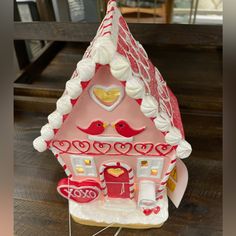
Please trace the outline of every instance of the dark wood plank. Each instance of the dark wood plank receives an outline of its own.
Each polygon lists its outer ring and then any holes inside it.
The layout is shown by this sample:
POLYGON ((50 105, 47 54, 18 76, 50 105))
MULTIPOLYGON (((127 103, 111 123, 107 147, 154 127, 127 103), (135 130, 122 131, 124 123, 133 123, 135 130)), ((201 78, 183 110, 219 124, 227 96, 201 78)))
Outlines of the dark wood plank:
MULTIPOLYGON (((42 236, 62 236, 69 235, 68 210, 67 204, 56 204, 41 202, 36 202, 28 201, 21 199, 16 199, 14 203, 15 216, 14 219, 14 225, 15 235, 20 236, 29 236, 33 235, 42 236)), ((85 236, 92 235, 103 228, 100 227, 92 227, 80 225, 73 222, 72 219, 72 235, 78 235, 85 236)), ((117 229, 111 228, 105 231, 105 235, 109 236, 113 236, 117 229)))
MULTIPOLYGON (((215 26, 207 25, 199 25, 157 24, 130 24, 131 31, 137 40, 144 44, 158 45, 162 44, 163 45, 167 44, 172 45, 183 45, 218 46, 222 46, 222 26, 214 25, 215 26)), ((60 22, 42 22, 20 23, 14 22, 14 39, 35 39, 48 40, 63 41, 90 42, 93 38, 99 25, 97 24, 60 22)))
POLYGON ((53 98, 43 98, 43 97, 39 99, 39 97, 21 96, 14 96, 14 106, 16 110, 21 111, 28 111, 37 112, 50 113, 54 111, 56 107, 56 103, 57 99, 53 98))
POLYGON ((36 0, 37 8, 39 13, 40 21, 55 21, 55 16, 53 7, 52 2, 52 0, 36 0))
POLYGON ((14 86, 14 94, 20 96, 25 96, 40 97, 55 98, 59 98, 62 94, 64 90, 60 88, 47 88, 35 85, 36 84, 29 84, 15 83, 14 86))
POLYGON ((34 76, 40 73, 48 64, 55 56, 58 52, 63 46, 63 43, 56 42, 52 42, 50 43, 44 47, 40 54, 26 67, 21 71, 20 72, 15 82, 18 83, 30 83, 32 82, 32 78, 33 74, 34 76))
MULTIPOLYGON (((18 63, 20 69, 21 69, 28 65, 30 61, 29 60, 29 56, 27 50, 26 44, 24 40, 15 40, 14 43, 14 47, 18 63)), ((14 21, 21 21, 21 20, 18 8, 17 3, 18 2, 14 1, 14 21)))
MULTIPOLYGON (((63 206, 59 204, 53 204, 38 202, 34 202, 22 200, 16 200, 14 205, 15 213, 15 218, 14 222, 15 226, 15 235, 20 236, 30 235, 49 236, 63 236, 68 235, 68 220, 67 205, 63 206)), ((209 228, 203 228, 197 223, 186 224, 186 219, 181 219, 181 217, 175 221, 176 217, 177 216, 170 217, 169 221, 160 229, 139 230, 123 229, 119 235, 120 236, 138 236, 136 235, 145 236, 157 235, 164 236, 177 236, 175 235, 187 236, 191 235, 192 236, 218 236, 222 235, 222 231, 220 230, 208 227, 209 228)), ((77 224, 72 221, 72 235, 77 235, 86 236, 92 235, 102 229, 101 227, 90 227, 77 224)), ((102 233, 104 235, 109 236, 113 236, 118 228, 111 228, 102 233)), ((189 209, 194 210, 195 205, 189 205, 189 209)), ((194 204, 198 204, 196 199, 194 204)), ((199 218, 200 223, 203 218, 199 218)), ((179 208, 178 211, 182 211, 179 208)), ((201 207, 204 209, 204 206, 201 207)))

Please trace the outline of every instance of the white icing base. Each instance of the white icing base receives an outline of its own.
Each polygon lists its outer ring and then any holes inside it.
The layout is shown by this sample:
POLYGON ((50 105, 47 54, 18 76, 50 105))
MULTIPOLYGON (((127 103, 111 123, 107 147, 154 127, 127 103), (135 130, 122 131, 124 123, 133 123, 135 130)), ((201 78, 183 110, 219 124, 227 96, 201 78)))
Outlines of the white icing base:
POLYGON ((159 200, 157 205, 161 208, 160 212, 157 214, 152 213, 151 215, 147 216, 138 208, 134 200, 122 199, 114 199, 108 198, 105 202, 101 201, 96 201, 91 203, 83 204, 79 204, 69 199, 69 206, 71 215, 82 220, 89 221, 93 221, 97 223, 102 223, 109 224, 113 223, 118 224, 132 224, 151 225, 155 226, 164 223, 168 218, 168 199, 166 193, 163 193, 163 199, 159 200))

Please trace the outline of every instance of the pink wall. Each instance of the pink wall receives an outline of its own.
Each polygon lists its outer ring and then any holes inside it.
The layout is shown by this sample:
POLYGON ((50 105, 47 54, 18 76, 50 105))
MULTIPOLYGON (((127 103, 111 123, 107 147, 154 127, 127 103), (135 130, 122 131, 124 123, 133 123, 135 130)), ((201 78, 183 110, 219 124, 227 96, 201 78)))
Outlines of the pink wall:
MULTIPOLYGON (((120 120, 125 120, 135 128, 138 129, 145 126, 146 128, 143 132, 134 138, 134 143, 139 142, 144 142, 142 143, 150 142, 155 144, 160 143, 165 143, 163 134, 158 130, 156 128, 153 122, 148 118, 143 115, 137 102, 126 95, 124 90, 124 97, 119 105, 112 111, 107 111, 94 102, 89 93, 89 89, 94 85, 111 86, 111 85, 120 86, 124 89, 124 86, 117 80, 111 74, 108 66, 102 66, 97 72, 77 102, 69 116, 64 123, 59 131, 55 136, 54 140, 88 140, 86 134, 79 130, 76 126, 84 127, 88 127, 91 122, 98 119, 110 123, 120 120)), ((97 169, 104 161, 111 160, 117 160, 122 161, 132 167, 135 172, 136 166, 136 157, 121 156, 117 157, 107 156, 102 155, 100 156, 96 156, 97 169)), ((69 155, 63 153, 62 157, 68 168, 73 173, 69 160, 69 155)), ((118 136, 116 130, 110 126, 106 130, 104 134, 114 135, 118 136)), ((165 160, 165 165, 163 170, 163 174, 169 163, 169 159, 166 155, 165 160)), ((80 180, 85 179, 82 177, 78 178, 73 176, 75 180, 80 180)), ((174 150, 167 156, 175 155, 174 150)))

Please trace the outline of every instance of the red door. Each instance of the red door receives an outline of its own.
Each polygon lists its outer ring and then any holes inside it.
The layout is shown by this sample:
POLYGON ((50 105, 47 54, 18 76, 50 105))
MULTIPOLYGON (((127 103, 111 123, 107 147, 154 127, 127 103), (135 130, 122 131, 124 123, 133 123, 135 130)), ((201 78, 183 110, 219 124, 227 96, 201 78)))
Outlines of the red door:
POLYGON ((107 193, 108 197, 115 198, 130 198, 129 181, 129 176, 128 172, 124 167, 115 165, 113 166, 109 166, 104 169, 104 178, 106 185, 107 189, 107 193))

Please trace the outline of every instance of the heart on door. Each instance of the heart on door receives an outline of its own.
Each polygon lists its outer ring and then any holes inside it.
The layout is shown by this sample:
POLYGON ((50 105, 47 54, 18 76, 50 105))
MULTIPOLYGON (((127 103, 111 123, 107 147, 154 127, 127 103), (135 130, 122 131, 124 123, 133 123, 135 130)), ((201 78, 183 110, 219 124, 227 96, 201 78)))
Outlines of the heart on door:
POLYGON ((115 177, 117 177, 121 176, 124 172, 124 170, 120 168, 109 168, 107 171, 109 174, 115 177))
POLYGON ((106 110, 108 111, 112 111, 121 101, 124 95, 123 88, 118 86, 111 86, 107 87, 99 85, 95 85, 90 88, 90 95, 93 100, 100 106, 106 110))

